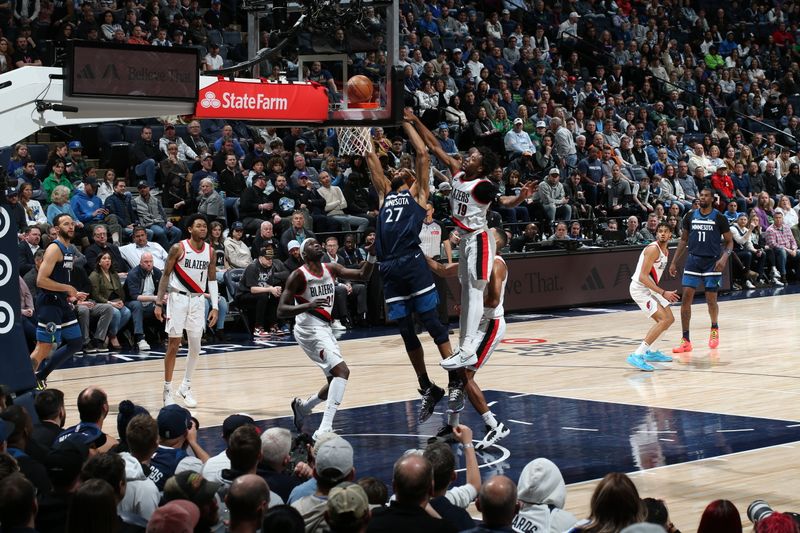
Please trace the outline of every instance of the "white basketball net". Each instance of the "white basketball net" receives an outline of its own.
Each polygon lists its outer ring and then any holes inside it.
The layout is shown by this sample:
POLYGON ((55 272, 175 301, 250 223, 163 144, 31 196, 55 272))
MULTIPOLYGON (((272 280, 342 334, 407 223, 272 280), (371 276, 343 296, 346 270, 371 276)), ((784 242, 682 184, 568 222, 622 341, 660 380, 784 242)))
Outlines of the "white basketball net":
POLYGON ((373 147, 373 143, 371 135, 371 128, 367 127, 342 127, 336 129, 339 145, 339 155, 359 155, 363 156, 367 153, 372 152, 373 147))

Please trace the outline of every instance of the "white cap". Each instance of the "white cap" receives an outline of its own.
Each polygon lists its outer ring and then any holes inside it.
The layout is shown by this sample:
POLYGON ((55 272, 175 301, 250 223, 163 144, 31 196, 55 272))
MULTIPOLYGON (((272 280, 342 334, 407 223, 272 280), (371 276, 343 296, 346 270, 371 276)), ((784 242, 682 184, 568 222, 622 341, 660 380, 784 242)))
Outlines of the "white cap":
POLYGON ((522 124, 524 123, 523 119, 518 117, 514 121, 515 126, 517 124, 522 124))
POLYGON ((580 16, 577 12, 573 11, 569 13, 569 18, 574 18, 572 17, 579 18, 580 18, 580 16))
POLYGON ((560 175, 560 171, 558 168, 554 167, 550 169, 549 174, 550 175, 560 175))
POLYGON ((547 127, 547 125, 545 121, 541 120, 536 123, 536 128, 542 128, 547 127))

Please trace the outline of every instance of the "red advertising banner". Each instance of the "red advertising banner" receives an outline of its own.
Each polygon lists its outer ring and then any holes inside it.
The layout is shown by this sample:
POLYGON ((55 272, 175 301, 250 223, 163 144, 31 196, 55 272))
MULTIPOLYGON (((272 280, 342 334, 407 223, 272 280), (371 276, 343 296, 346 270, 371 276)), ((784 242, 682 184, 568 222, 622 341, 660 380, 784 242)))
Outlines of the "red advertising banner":
POLYGON ((257 80, 253 82, 233 81, 222 79, 200 90, 195 112, 196 118, 211 118, 308 122, 321 122, 328 117, 328 97, 325 88, 316 83, 282 83, 257 80))

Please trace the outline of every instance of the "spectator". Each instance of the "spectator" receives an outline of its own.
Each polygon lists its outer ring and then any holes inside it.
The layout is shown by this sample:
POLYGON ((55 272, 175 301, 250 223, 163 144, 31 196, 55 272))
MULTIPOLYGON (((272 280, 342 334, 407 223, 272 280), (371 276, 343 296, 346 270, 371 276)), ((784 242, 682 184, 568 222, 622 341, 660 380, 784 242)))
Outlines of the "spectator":
POLYGON ((267 180, 265 174, 256 174, 253 178, 252 186, 245 189, 240 198, 239 213, 244 229, 249 233, 253 233, 257 231, 263 221, 270 221, 274 224, 279 224, 281 220, 280 216, 273 210, 274 205, 265 191, 267 180))
MULTIPOLYGON (((305 173, 310 183, 316 188, 318 188, 320 184, 319 179, 319 174, 316 169, 316 168, 308 166, 305 158, 302 154, 296 153, 293 158, 294 165, 295 169, 290 176, 289 185, 291 189, 295 189, 300 186, 299 177, 305 173)), ((299 138, 298 142, 302 141, 303 146, 306 142, 299 138)))
POLYGON ((209 178, 204 178, 200 183, 200 195, 198 198, 199 205, 197 209, 199 213, 206 215, 209 221, 225 221, 226 214, 225 207, 225 202, 220 195, 214 188, 214 182, 209 178))
POLYGON ((14 473, 0 480, 0 521, 3 525, 4 531, 33 531, 38 507, 36 497, 36 488, 25 476, 19 473, 14 473))
POLYGON ((128 294, 126 305, 131 312, 131 316, 134 326, 134 340, 139 351, 150 351, 150 346, 144 336, 144 322, 145 318, 155 319, 154 313, 158 287, 163 272, 154 266, 153 255, 149 252, 143 252, 140 257, 139 264, 130 270, 125 283, 128 294))
POLYGON ((83 466, 89 456, 89 446, 76 439, 68 439, 60 443, 56 442, 44 460, 48 475, 53 487, 51 491, 40 495, 39 507, 36 519, 36 529, 42 533, 64 532, 67 521, 67 516, 75 492, 80 484, 80 474, 83 466))
MULTIPOLYGON (((116 215, 123 232, 127 240, 132 237, 135 224, 138 221, 135 208, 134 208, 131 195, 127 191, 127 185, 124 178, 118 178, 114 180, 114 189, 113 194, 106 198, 104 205, 110 214, 116 215)), ((153 234, 151 230, 147 230, 147 240, 152 239, 153 234)))
POLYGON ((711 502, 705 509, 702 515, 698 526, 697 533, 741 533, 743 530, 739 511, 733 503, 727 500, 720 499, 711 502))
MULTIPOLYGON (((455 477, 455 458, 449 444, 442 442, 432 442, 424 451, 423 456, 430 461, 433 469, 434 492, 430 501, 431 507, 447 522, 459 531, 470 529, 474 527, 475 523, 465 509, 476 497, 478 493, 477 488, 470 484, 461 486, 448 490, 455 477)), ((475 471, 478 481, 477 485, 480 486, 480 475, 477 471, 477 461, 475 461, 475 471)))
POLYGON ((249 316, 253 316, 253 337, 258 338, 265 338, 281 334, 277 321, 277 305, 289 272, 282 264, 280 266, 273 261, 274 253, 271 247, 264 247, 256 260, 249 263, 242 276, 237 289, 236 298, 237 304, 248 311, 249 316))
POLYGON ((778 273, 776 279, 785 285, 787 282, 787 271, 789 267, 794 270, 796 278, 800 278, 800 254, 798 254, 798 247, 790 228, 784 224, 784 216, 782 212, 776 210, 773 215, 773 224, 768 227, 765 234, 767 247, 774 258, 774 265, 778 273))
POLYGON ((564 510, 566 491, 565 483, 562 474, 554 463, 545 458, 537 458, 527 464, 520 474, 517 497, 520 503, 519 513, 515 516, 512 525, 514 531, 520 533, 532 531, 541 531, 545 533, 553 533, 567 531, 578 521, 572 514, 564 510))
POLYGON ((208 455, 197 441, 197 428, 188 410, 176 404, 164 407, 160 410, 157 419, 159 438, 159 446, 150 461, 150 472, 148 476, 160 490, 164 490, 166 499, 167 490, 165 486, 170 478, 178 473, 199 473, 202 469, 203 464, 209 459, 208 455), (191 449, 193 456, 188 453, 187 449, 191 449))
POLYGON ((467 530, 468 533, 503 532, 511 530, 512 521, 519 510, 519 503, 517 499, 517 488, 515 483, 505 476, 497 475, 491 478, 482 486, 476 506, 481 513, 483 518, 482 526, 467 530))
POLYGON ((137 226, 133 231, 133 242, 123 246, 119 249, 121 256, 132 269, 139 265, 144 254, 149 254, 152 262, 159 270, 163 270, 167 259, 167 253, 161 245, 157 243, 149 241, 146 229, 141 226, 137 226))
POLYGON ((244 232, 244 225, 240 222, 234 222, 231 228, 230 233, 224 243, 225 253, 225 257, 229 265, 234 268, 245 268, 251 264, 252 260, 250 251, 246 244, 242 239, 244 232))
POLYGON ((112 261, 112 267, 121 279, 124 279, 130 267, 124 259, 117 244, 112 244, 108 243, 108 229, 102 224, 94 225, 93 232, 93 243, 83 251, 86 257, 87 269, 92 269, 97 262, 98 257, 103 253, 110 254, 112 261))
POLYGON ((227 447, 231 436, 235 430, 244 425, 255 425, 254 421, 249 415, 241 414, 229 415, 223 422, 222 427, 222 437, 226 445, 226 449, 211 458, 203 465, 202 474, 205 479, 215 482, 221 482, 222 478, 222 471, 231 468, 231 460, 227 453, 227 447))
POLYGON ((231 533, 255 533, 261 530, 262 521, 270 502, 270 490, 263 478, 253 474, 246 474, 235 479, 231 485, 225 498, 225 502, 230 514, 230 523, 227 530, 231 533))
POLYGON ((34 254, 40 249, 41 231, 37 226, 28 226, 24 232, 24 237, 18 245, 19 273, 23 276, 34 267, 34 254))
MULTIPOLYGON (((145 126, 141 129, 140 139, 135 142, 131 148, 131 156, 136 176, 144 176, 147 184, 149 188, 156 188, 156 175, 158 163, 167 157, 158 147, 152 137, 152 128, 145 126)), ((134 39, 136 35, 136 30, 134 30, 134 39)))
POLYGON ((154 240, 160 244, 164 249, 168 249, 180 240, 182 235, 181 230, 173 225, 167 218, 163 207, 157 198, 151 194, 151 187, 148 182, 140 181, 137 187, 139 196, 134 199, 133 203, 138 219, 139 224, 152 231, 154 240))
POLYGON ((433 471, 431 463, 424 457, 414 454, 408 454, 395 461, 393 472, 393 487, 395 498, 387 508, 375 510, 367 530, 370 533, 415 531, 440 532, 447 532, 456 531, 453 527, 442 519, 434 518, 425 511, 433 491, 433 471))
POLYGON ((261 436, 261 444, 262 462, 258 473, 268 483, 270 490, 279 495, 284 501, 288 500, 291 491, 305 480, 297 475, 286 473, 286 469, 291 460, 290 453, 292 446, 292 436, 288 429, 274 427, 266 430, 261 436))
POLYGON ((167 503, 156 509, 147 525, 147 533, 193 533, 198 526, 201 518, 200 511, 197 505, 187 500, 178 499, 167 503))
POLYGON ((370 506, 366 492, 358 483, 342 482, 329 491, 328 500, 325 513, 325 519, 332 533, 364 533, 371 517, 370 506))
POLYGON ((87 234, 93 232, 94 227, 102 223, 111 234, 113 243, 119 243, 121 228, 118 222, 116 215, 110 213, 103 206, 103 202, 97 197, 95 193, 97 189, 97 181, 91 178, 84 178, 83 183, 83 190, 75 193, 71 200, 71 207, 77 219, 85 225, 87 229, 87 234))
POLYGON ((536 152, 536 148, 533 143, 530 136, 523 129, 524 120, 520 118, 515 118, 513 124, 513 128, 505 134, 504 143, 506 154, 511 158, 522 156, 530 157, 536 152))
POLYGON ((599 482, 592 496, 590 504, 590 516, 588 520, 579 522, 573 531, 583 533, 590 533, 600 531, 619 531, 632 524, 644 521, 646 511, 635 486, 627 475, 620 473, 609 473, 599 482))
POLYGON ((66 411, 64 403, 64 395, 62 391, 50 387, 36 396, 34 405, 39 422, 34 425, 30 440, 34 442, 44 450, 50 450, 58 436, 62 431, 66 421, 66 411))
POLYGON ((369 224, 368 218, 359 217, 345 214, 345 209, 347 209, 347 202, 340 188, 331 184, 331 178, 328 172, 324 171, 319 174, 319 180, 320 186, 318 190, 319 193, 325 201, 325 211, 326 215, 334 219, 342 225, 342 230, 348 232, 352 231, 352 225, 357 225, 356 232, 361 233, 366 229, 369 224))
MULTIPOLYGON (((163 149, 165 156, 159 163, 159 167, 165 183, 170 183, 177 179, 179 183, 184 184, 193 177, 186 159, 180 158, 179 145, 173 141, 168 141, 163 149)), ((166 137, 162 137, 160 141, 164 141, 166 137)))
POLYGON ((29 183, 23 181, 19 184, 18 193, 19 205, 24 210, 26 223, 28 227, 34 226, 38 226, 41 231, 48 227, 46 212, 38 200, 33 199, 33 186, 29 183))
POLYGON ((103 426, 109 411, 109 407, 106 393, 101 388, 90 386, 81 391, 77 400, 77 406, 80 418, 80 422, 76 425, 66 429, 58 437, 59 442, 78 436, 91 447, 93 446, 99 451, 105 451, 111 449, 118 441, 103 432, 103 426))
POLYGON ((273 225, 267 221, 261 223, 259 234, 255 236, 251 250, 251 255, 254 259, 258 257, 261 249, 265 247, 271 247, 273 250, 275 258, 279 255, 280 249, 280 240, 274 236, 273 225))
POLYGON ((116 510, 117 500, 114 489, 108 482, 101 479, 89 479, 80 485, 80 487, 76 490, 68 513, 65 533, 105 533, 117 529, 118 518, 116 510))
POLYGON ((344 439, 337 436, 321 445, 317 454, 314 469, 314 477, 317 482, 317 488, 315 493, 301 498, 292 504, 300 513, 304 520, 307 533, 312 533, 326 530, 325 515, 327 507, 327 498, 330 490, 343 481, 353 481, 355 474, 352 446, 344 439))
POLYGON ((36 50, 34 41, 30 37, 20 36, 16 40, 15 52, 12 55, 12 60, 16 68, 20 68, 24 66, 42 66, 43 64, 36 50))
POLYGON ((548 220, 552 224, 556 219, 563 220, 570 220, 572 217, 572 209, 566 196, 563 184, 560 183, 560 172, 558 168, 552 167, 549 172, 547 179, 540 184, 538 192, 538 199, 540 200, 548 220))
POLYGON ((121 452, 120 456, 125 464, 125 476, 127 487, 124 497, 117 508, 122 517, 138 517, 142 521, 146 523, 157 509, 160 498, 159 491, 153 480, 149 479, 145 474, 145 470, 149 471, 149 463, 158 448, 158 426, 155 420, 148 414, 140 414, 133 417, 126 426, 125 435, 128 446, 130 452, 121 452))
POLYGON ((102 252, 97 256, 95 269, 90 276, 91 288, 90 296, 96 303, 112 305, 113 318, 108 329, 108 348, 115 350, 120 350, 121 346, 117 338, 117 333, 126 326, 131 317, 131 313, 124 303, 124 292, 121 280, 113 266, 113 260, 111 254, 107 252, 102 252))
POLYGON ((10 424, 14 429, 6 436, 6 452, 16 459, 21 473, 34 484, 38 492, 44 494, 50 491, 51 485, 44 467, 40 461, 29 455, 29 446, 33 429, 32 419, 25 409, 19 405, 10 405, 0 413, 0 420, 10 424))
POLYGON ((305 217, 301 211, 295 211, 292 215, 289 228, 284 231, 281 236, 281 247, 283 255, 288 255, 288 243, 293 240, 298 242, 301 246, 304 240, 308 238, 316 238, 316 235, 312 232, 305 229, 305 217))

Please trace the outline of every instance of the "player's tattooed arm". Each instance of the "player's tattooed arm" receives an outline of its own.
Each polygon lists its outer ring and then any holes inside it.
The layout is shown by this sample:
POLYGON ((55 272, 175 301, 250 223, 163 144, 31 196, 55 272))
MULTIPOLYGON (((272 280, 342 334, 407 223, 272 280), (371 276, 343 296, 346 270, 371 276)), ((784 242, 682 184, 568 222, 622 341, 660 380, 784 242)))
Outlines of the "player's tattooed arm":
POLYGON ((329 297, 320 297, 306 303, 297 304, 294 299, 295 295, 301 292, 304 281, 299 269, 290 275, 284 290, 281 292, 277 312, 278 317, 282 319, 292 318, 304 312, 321 307, 327 303, 329 297))

